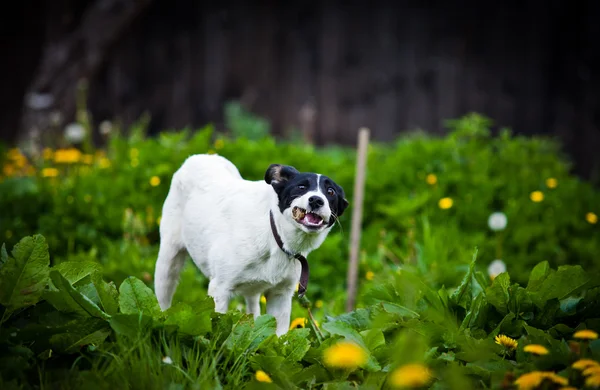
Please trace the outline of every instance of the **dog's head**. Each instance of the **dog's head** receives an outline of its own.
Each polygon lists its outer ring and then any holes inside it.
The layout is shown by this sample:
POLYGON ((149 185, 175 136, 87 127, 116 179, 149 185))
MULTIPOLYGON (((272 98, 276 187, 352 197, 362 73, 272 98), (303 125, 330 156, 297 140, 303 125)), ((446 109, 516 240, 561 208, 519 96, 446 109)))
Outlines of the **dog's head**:
POLYGON ((324 175, 313 173, 301 173, 291 166, 271 164, 265 174, 265 181, 272 186, 277 194, 279 202, 278 206, 282 213, 297 223, 299 228, 308 233, 316 233, 332 226, 348 206, 348 202, 345 198, 344 190, 331 179, 324 175))

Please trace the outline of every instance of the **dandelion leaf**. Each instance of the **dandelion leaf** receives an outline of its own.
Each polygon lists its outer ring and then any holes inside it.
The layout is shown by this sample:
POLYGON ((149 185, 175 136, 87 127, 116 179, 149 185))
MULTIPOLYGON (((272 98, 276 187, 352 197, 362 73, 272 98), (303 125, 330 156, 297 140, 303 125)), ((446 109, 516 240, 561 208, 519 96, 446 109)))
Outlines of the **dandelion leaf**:
POLYGON ((134 277, 129 277, 123 281, 119 289, 119 305, 121 313, 126 314, 135 314, 142 313, 154 317, 158 317, 161 313, 161 311, 157 299, 152 290, 148 287, 140 280, 134 277))
POLYGON ((58 271, 52 270, 50 273, 50 277, 55 288, 54 290, 45 291, 44 298, 54 306, 59 311, 70 313, 85 317, 89 316, 108 320, 110 316, 99 308, 91 299, 80 292, 58 271))
POLYGON ((5 248, 2 251, 2 266, 0 269, 0 304, 6 307, 8 312, 36 304, 40 299, 48 283, 49 267, 49 258, 48 247, 45 238, 41 235, 33 235, 35 236, 25 237, 16 244, 12 252, 12 258, 7 254, 5 248))

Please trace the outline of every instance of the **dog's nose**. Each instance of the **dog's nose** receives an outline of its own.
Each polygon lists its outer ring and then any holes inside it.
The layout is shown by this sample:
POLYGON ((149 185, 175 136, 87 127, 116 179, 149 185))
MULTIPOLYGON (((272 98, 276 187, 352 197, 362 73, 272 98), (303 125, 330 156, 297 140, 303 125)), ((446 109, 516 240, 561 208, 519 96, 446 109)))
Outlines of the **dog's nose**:
POLYGON ((309 205, 314 209, 321 207, 324 205, 324 202, 322 198, 318 196, 311 196, 308 200, 309 205))

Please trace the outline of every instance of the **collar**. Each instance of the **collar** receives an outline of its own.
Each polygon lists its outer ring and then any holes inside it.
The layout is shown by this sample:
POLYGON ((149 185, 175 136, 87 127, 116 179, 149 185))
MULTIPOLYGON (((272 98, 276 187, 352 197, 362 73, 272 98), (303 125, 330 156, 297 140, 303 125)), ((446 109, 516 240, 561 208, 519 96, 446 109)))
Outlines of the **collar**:
POLYGON ((309 276, 309 266, 306 257, 305 257, 299 253, 293 253, 285 249, 282 239, 277 230, 274 219, 272 211, 270 211, 270 224, 273 236, 280 249, 287 255, 296 259, 299 261, 302 267, 298 290, 298 296, 301 297, 305 294, 307 287, 309 276))

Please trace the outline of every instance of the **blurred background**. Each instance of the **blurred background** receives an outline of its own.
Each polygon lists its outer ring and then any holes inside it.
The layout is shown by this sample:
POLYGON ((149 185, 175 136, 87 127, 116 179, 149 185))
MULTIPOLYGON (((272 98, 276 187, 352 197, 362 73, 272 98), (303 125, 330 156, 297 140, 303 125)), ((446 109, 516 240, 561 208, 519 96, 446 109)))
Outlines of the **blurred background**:
MULTIPOLYGON (((160 215, 173 173, 191 153, 219 153, 232 161, 246 179, 261 180, 270 163, 290 164, 303 171, 324 172, 344 187, 351 206, 320 249, 311 254, 311 298, 321 300, 324 312, 341 313, 346 295, 346 273, 355 175, 357 131, 365 125, 370 128, 360 261, 360 290, 364 293, 400 269, 413 268, 434 288, 457 286, 478 247, 477 268, 492 279, 507 268, 513 281, 525 283, 535 265, 547 261, 552 268, 575 263, 590 272, 599 270, 600 236, 600 128, 600 3, 592 1, 506 1, 487 4, 473 1, 338 2, 334 1, 258 2, 167 0, 34 0, 12 4, 15 8, 1 16, 0 107, 0 238, 10 249, 21 237, 37 233, 45 235, 54 264, 69 261, 93 261, 103 264, 105 278, 118 282, 135 275, 150 286, 159 243, 160 215)), ((189 263, 175 300, 193 302, 205 294, 206 279, 189 263)))
POLYGON ((493 133, 505 125, 522 135, 543 134, 559 139, 580 176, 598 183, 600 162, 600 23, 600 3, 591 0, 574 2, 533 0, 486 3, 474 1, 375 1, 367 2, 315 1, 236 1, 204 2, 188 0, 30 0, 13 4, 13 10, 1 14, 0 111, 0 139, 9 144, 58 132, 76 119, 78 85, 84 89, 94 140, 100 143, 99 124, 105 120, 117 121, 127 128, 144 113, 149 113, 148 133, 152 135, 166 129, 202 126, 210 122, 224 131, 226 102, 237 101, 244 109, 268 120, 273 136, 288 136, 295 131, 306 141, 319 145, 354 144, 358 127, 369 126, 376 141, 392 141, 402 132, 420 128, 432 134, 447 134, 442 121, 475 111, 494 119, 493 133))

